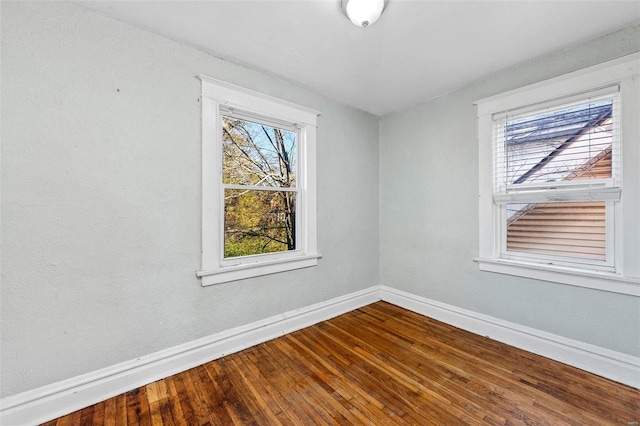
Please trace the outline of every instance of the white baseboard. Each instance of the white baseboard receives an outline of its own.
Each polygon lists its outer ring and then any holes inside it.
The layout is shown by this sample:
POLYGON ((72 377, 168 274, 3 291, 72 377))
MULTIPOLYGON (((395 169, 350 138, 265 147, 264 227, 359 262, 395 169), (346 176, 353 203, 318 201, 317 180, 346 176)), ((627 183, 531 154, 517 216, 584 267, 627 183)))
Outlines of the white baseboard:
POLYGON ((30 425, 45 422, 67 414, 125 392, 227 355, 326 320, 380 300, 379 285, 365 290, 343 296, 222 332, 106 368, 12 396, 0 399, 0 425, 30 425))
POLYGON ((209 336, 93 372, 2 399, 0 403, 0 425, 30 425, 45 422, 171 375, 252 346, 309 326, 381 300, 477 334, 553 359, 636 388, 640 388, 640 358, 620 353, 488 316, 384 286, 375 286, 370 288, 209 336))
POLYGON ((382 286, 380 291, 382 300, 412 311, 457 327, 554 360, 570 365, 615 381, 640 389, 640 358, 599 347, 496 318, 460 308, 388 287, 382 286))

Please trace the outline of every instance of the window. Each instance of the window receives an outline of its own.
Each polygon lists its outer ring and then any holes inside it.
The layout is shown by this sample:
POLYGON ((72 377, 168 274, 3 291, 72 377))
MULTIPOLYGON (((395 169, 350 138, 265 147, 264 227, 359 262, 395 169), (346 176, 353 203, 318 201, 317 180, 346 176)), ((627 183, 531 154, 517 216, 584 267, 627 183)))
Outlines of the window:
POLYGON ((615 271, 615 258, 614 235, 616 226, 615 211, 620 202, 619 142, 618 85, 599 92, 580 95, 577 100, 547 107, 530 112, 511 111, 493 116, 494 185, 493 196, 501 215, 500 241, 501 257, 605 271, 615 271))
POLYGON ((481 270, 504 273, 631 294, 640 294, 640 220, 640 174, 638 168, 640 138, 638 120, 640 111, 637 80, 640 54, 621 59, 477 102, 480 151, 480 253, 477 259, 481 270))
POLYGON ((202 234, 202 269, 197 272, 204 286, 317 265, 319 256, 316 246, 315 161, 315 135, 317 112, 255 92, 202 76, 202 153, 203 157, 202 234))
POLYGON ((227 111, 222 117, 222 142, 223 152, 222 181, 224 212, 224 240, 223 259, 296 250, 296 201, 299 191, 296 180, 296 148, 298 137, 297 130, 293 127, 285 129, 286 125, 268 125, 258 119, 249 120, 236 116, 233 111, 227 111))

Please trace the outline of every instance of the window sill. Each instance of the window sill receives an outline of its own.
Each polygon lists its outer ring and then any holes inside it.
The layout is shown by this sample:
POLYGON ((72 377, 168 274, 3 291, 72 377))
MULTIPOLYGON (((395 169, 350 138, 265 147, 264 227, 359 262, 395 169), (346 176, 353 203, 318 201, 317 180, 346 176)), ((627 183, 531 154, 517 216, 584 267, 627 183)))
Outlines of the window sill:
POLYGON ((206 286, 218 284, 287 271, 315 266, 318 264, 317 260, 322 257, 320 254, 310 254, 302 256, 291 258, 228 266, 221 267, 217 269, 196 271, 196 275, 202 279, 202 286, 206 286))
POLYGON ((629 295, 640 296, 640 279, 622 276, 611 273, 580 270, 567 267, 535 264, 526 262, 501 259, 481 258, 475 257, 474 261, 478 263, 480 271, 485 271, 529 278, 558 283, 629 295))

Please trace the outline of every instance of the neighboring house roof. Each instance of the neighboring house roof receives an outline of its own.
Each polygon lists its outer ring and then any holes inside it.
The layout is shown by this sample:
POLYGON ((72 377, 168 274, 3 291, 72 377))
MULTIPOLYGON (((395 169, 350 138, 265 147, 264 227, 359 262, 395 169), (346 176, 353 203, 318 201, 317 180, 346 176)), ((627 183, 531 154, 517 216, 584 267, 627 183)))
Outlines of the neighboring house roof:
POLYGON ((525 168, 513 169, 509 180, 515 184, 537 181, 562 181, 575 174, 576 169, 582 168, 605 150, 610 149, 612 137, 611 131, 612 103, 590 105, 588 109, 582 107, 568 109, 563 113, 520 121, 515 120, 507 125, 507 150, 527 159, 525 168), (592 140, 597 138, 597 144, 592 140))
POLYGON ((527 143, 544 139, 548 139, 551 133, 555 137, 563 137, 567 139, 580 133, 586 128, 592 127, 597 122, 606 116, 611 116, 612 108, 611 102, 592 103, 588 109, 581 106, 564 110, 549 116, 537 118, 533 120, 528 119, 511 121, 507 126, 507 144, 512 145, 527 143))

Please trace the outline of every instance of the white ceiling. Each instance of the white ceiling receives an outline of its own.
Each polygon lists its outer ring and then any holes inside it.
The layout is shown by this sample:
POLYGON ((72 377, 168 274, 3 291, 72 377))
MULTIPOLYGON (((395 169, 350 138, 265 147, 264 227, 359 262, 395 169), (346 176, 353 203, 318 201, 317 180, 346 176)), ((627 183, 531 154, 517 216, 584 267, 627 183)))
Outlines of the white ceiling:
POLYGON ((228 0, 224 1, 76 1, 84 6, 122 21, 195 47, 219 57, 248 66, 336 100, 377 115, 382 115, 403 109, 464 86, 484 76, 613 31, 640 20, 640 1, 424 1, 390 0, 379 21, 366 29, 355 26, 343 15, 339 0, 228 0))

